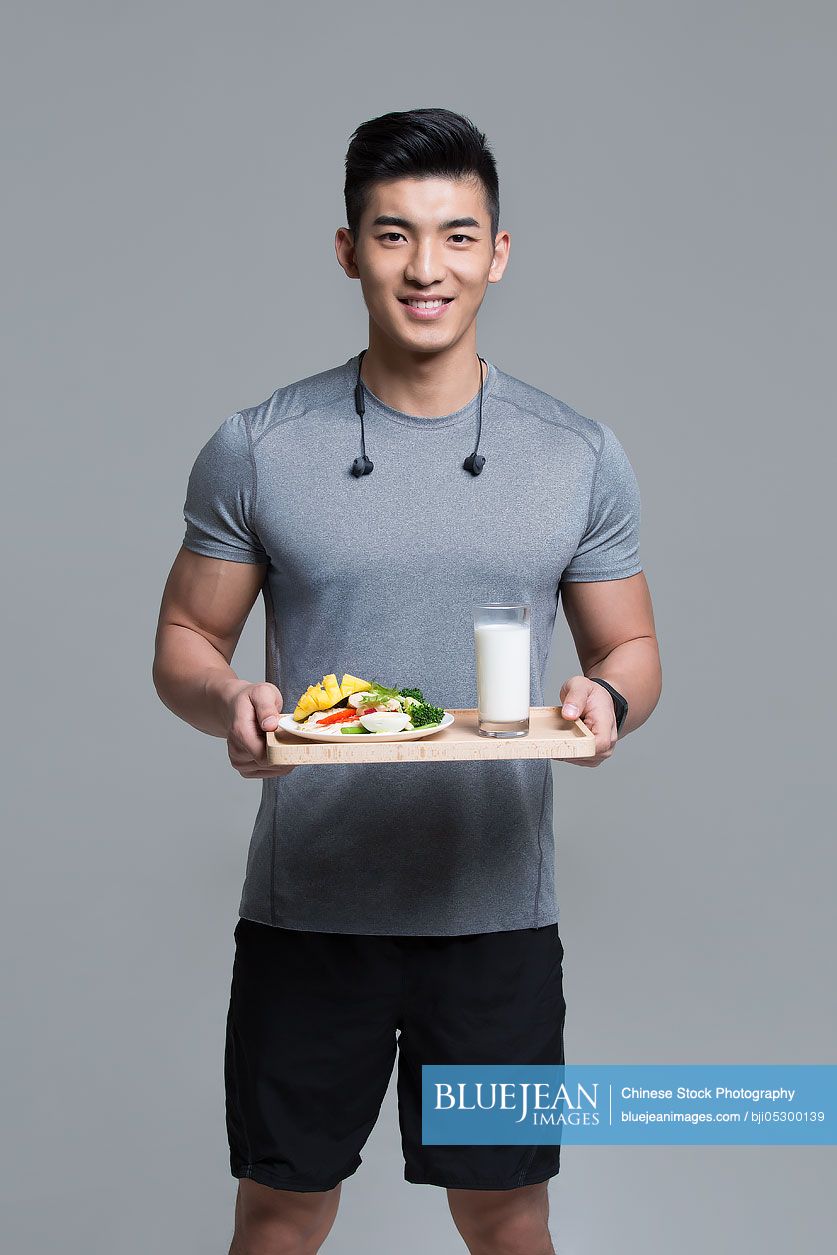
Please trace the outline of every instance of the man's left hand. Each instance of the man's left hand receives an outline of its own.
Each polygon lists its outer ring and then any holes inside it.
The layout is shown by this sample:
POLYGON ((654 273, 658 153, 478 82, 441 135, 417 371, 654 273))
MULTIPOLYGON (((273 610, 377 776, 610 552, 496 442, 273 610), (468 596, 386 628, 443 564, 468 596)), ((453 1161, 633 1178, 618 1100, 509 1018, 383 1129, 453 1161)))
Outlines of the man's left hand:
POLYGON ((583 675, 576 675, 565 681, 560 690, 561 703, 561 713, 565 719, 575 720, 580 718, 596 737, 596 756, 557 760, 594 768, 611 756, 618 737, 613 699, 606 688, 583 675))

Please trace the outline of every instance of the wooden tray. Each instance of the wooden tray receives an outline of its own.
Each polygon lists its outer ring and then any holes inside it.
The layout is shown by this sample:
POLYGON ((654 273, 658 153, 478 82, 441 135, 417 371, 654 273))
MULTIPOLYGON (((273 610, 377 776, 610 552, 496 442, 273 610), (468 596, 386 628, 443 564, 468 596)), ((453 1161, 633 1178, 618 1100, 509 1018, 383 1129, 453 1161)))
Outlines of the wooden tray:
POLYGON ((339 763, 440 761, 498 759, 551 758, 555 759, 595 756, 595 736, 582 721, 565 719, 557 706, 531 706, 530 711, 530 727, 528 736, 507 738, 486 737, 478 734, 477 709, 451 709, 455 721, 450 727, 418 740, 395 742, 379 742, 371 738, 349 737, 333 743, 308 740, 283 730, 266 732, 268 763, 278 765, 291 765, 339 763))

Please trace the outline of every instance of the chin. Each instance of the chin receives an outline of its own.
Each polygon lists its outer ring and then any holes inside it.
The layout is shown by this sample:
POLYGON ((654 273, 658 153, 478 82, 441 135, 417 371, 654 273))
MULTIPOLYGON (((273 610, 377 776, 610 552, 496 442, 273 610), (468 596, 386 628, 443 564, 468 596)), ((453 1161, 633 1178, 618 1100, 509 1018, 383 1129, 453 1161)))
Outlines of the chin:
POLYGON ((448 328, 443 335, 439 328, 434 336, 429 327, 416 327, 414 334, 405 333, 404 327, 393 327, 387 322, 380 322, 372 317, 380 331, 392 342, 405 349, 432 352, 445 348, 456 341, 456 335, 451 335, 448 328))

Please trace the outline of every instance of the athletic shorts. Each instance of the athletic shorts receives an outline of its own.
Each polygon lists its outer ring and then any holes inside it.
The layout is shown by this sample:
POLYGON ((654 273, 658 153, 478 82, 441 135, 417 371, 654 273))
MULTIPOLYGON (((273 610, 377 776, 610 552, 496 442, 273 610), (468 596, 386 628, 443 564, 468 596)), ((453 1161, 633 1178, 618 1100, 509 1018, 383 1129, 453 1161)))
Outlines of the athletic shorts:
POLYGON ((310 1192, 328 1190, 359 1169, 362 1149, 377 1120, 397 1056, 397 1101, 406 1181, 454 1188, 503 1190, 543 1181, 559 1172, 560 1145, 423 1145, 421 1138, 421 1064, 564 1064, 563 946, 556 926, 442 937, 327 933, 276 927, 240 918, 237 925, 225 1054, 226 1118, 232 1175, 279 1189, 310 1192))

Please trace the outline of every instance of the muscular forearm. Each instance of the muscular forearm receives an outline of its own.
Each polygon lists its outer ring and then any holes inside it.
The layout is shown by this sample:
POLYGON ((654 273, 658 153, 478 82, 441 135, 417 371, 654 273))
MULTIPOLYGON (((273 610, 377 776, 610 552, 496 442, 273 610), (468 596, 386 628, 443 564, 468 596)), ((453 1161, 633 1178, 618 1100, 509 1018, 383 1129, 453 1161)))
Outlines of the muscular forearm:
POLYGON ((155 688, 162 702, 174 713, 192 726, 212 736, 226 737, 228 732, 228 710, 231 697, 237 692, 249 686, 249 682, 238 677, 221 653, 201 634, 187 627, 168 623, 159 628, 152 674, 155 688))
POLYGON ((589 678, 600 678, 606 680, 625 697, 629 705, 628 715, 619 733, 620 739, 643 724, 651 714, 660 697, 662 684, 661 667, 657 640, 653 637, 642 637, 620 644, 605 657, 583 673, 589 678))

